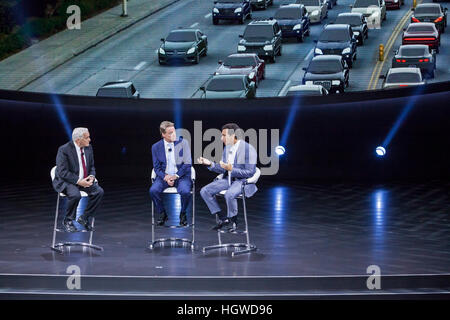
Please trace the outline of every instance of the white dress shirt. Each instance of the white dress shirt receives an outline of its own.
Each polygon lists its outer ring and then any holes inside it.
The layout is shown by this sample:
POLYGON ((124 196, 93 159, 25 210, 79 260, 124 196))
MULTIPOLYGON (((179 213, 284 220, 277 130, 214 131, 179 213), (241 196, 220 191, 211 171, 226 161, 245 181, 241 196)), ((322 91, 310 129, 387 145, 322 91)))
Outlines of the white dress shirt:
MULTIPOLYGON (((83 173, 83 169, 81 157, 81 150, 79 146, 74 142, 73 142, 75 146, 78 158, 79 166, 79 179, 77 182, 77 183, 84 178, 83 173)), ((86 165, 86 169, 87 169, 87 165, 85 153, 84 154, 84 161, 86 165)), ((88 175, 87 171, 86 174, 87 175, 88 175)))
POLYGON ((175 150, 174 143, 172 142, 167 142, 164 138, 164 144, 166 160, 166 166, 165 173, 171 175, 176 175, 176 174, 178 170, 176 165, 175 154, 175 150), (171 151, 168 150, 171 149, 171 151))
MULTIPOLYGON (((228 148, 227 155, 227 163, 233 165, 235 160, 236 154, 239 146, 240 140, 237 140, 237 142, 235 144, 228 148)), ((231 184, 231 171, 228 171, 228 180, 230 186, 231 184)))

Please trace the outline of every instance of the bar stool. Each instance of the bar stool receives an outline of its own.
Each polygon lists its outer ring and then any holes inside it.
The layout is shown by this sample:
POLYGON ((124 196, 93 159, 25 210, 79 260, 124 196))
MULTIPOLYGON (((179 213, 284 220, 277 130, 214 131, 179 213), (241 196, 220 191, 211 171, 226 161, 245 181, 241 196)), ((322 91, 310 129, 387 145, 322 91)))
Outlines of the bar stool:
MULTIPOLYGON (((221 233, 230 233, 226 231, 219 229, 217 233, 218 237, 218 244, 202 248, 204 253, 208 250, 226 248, 246 248, 242 250, 236 250, 232 252, 232 256, 248 253, 257 249, 257 247, 250 243, 249 233, 248 226, 246 204, 245 185, 252 184, 256 184, 259 178, 261 173, 259 168, 256 168, 255 174, 250 178, 243 181, 241 194, 236 197, 238 199, 242 199, 245 225, 245 231, 238 231, 238 230, 231 232, 231 233, 241 235, 246 235, 246 243, 222 243, 221 237, 221 233)), ((226 192, 226 189, 217 194, 217 196, 224 196, 226 192)), ((222 179, 223 174, 219 174, 215 180, 222 179)), ((219 219, 216 215, 216 223, 219 219)))
MULTIPOLYGON (((185 243, 190 245, 192 251, 194 250, 195 238, 195 184, 196 174, 195 169, 191 166, 191 174, 192 188, 191 192, 192 196, 192 222, 186 226, 172 225, 165 225, 160 227, 163 227, 173 229, 177 229, 192 228, 192 239, 181 238, 173 237, 165 238, 161 238, 155 239, 155 227, 154 204, 151 200, 152 222, 152 239, 148 249, 153 250, 155 246, 158 242, 164 246, 165 242, 178 242, 185 243)), ((163 190, 163 194, 178 194, 177 187, 169 187, 163 190)), ((152 185, 156 178, 156 172, 152 168, 151 179, 152 185)))
MULTIPOLYGON (((103 248, 92 243, 93 233, 93 229, 92 231, 82 230, 76 231, 73 233, 82 232, 90 232, 89 238, 89 242, 74 242, 70 241, 60 242, 55 245, 56 237, 57 232, 67 232, 63 229, 57 228, 58 217, 59 213, 59 208, 60 198, 67 197, 63 192, 57 194, 57 201, 55 215, 53 234, 51 249, 59 253, 64 253, 63 247, 78 246, 85 247, 101 251, 103 251, 103 248)), ((54 180, 55 176, 55 172, 57 167, 56 166, 51 169, 50 174, 52 181, 54 180)), ((83 191, 79 191, 82 198, 88 197, 87 193, 83 191)), ((95 218, 93 216, 91 223, 91 227, 94 227, 95 218)))

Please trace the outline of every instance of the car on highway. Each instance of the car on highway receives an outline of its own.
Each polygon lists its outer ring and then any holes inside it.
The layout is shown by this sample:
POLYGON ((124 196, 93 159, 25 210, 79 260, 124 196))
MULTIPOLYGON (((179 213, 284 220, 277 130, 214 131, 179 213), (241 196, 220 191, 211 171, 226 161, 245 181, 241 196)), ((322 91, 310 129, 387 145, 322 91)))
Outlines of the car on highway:
POLYGON ((327 8, 330 9, 331 9, 335 6, 337 5, 337 0, 326 0, 327 4, 327 8))
POLYGON ((407 67, 405 68, 392 68, 388 71, 386 76, 384 75, 380 75, 380 79, 383 79, 382 89, 413 86, 422 85, 426 83, 423 79, 419 68, 407 67))
POLYGON ((203 91, 202 98, 254 98, 256 95, 256 87, 255 82, 251 81, 248 76, 244 75, 214 75, 205 87, 200 87, 200 90, 203 91))
POLYGON ((349 67, 352 67, 353 63, 357 56, 357 48, 356 37, 353 33, 351 26, 347 24, 330 24, 325 26, 320 35, 318 40, 315 40, 316 44, 314 51, 314 56, 323 55, 341 55, 346 61, 349 67))
POLYGON ((328 4, 324 1, 326 0, 296 0, 295 3, 298 4, 303 4, 309 14, 310 22, 313 23, 321 23, 324 19, 328 17, 328 4))
POLYGON ((362 13, 367 20, 376 15, 379 17, 379 22, 381 26, 382 21, 386 20, 386 5, 384 0, 356 0, 350 7, 352 13, 357 12, 362 13))
POLYGON ((259 82, 265 78, 265 63, 263 59, 259 58, 257 54, 253 53, 247 53, 245 54, 232 54, 226 57, 223 61, 219 60, 219 66, 215 71, 214 75, 231 75, 235 74, 242 75, 247 75, 250 80, 255 82, 256 86, 258 86, 259 82))
POLYGON ((201 56, 207 56, 208 43, 207 36, 202 33, 199 29, 186 29, 180 28, 170 32, 167 38, 161 38, 162 43, 158 51, 158 58, 159 64, 166 64, 170 62, 180 61, 183 62, 190 62, 198 64, 201 56))
POLYGON ((423 44, 428 45, 431 49, 435 49, 437 54, 439 53, 440 39, 440 34, 436 28, 434 23, 419 22, 421 23, 412 23, 408 25, 408 27, 403 29, 402 40, 402 45, 411 44, 423 44))
POLYGON ((266 58, 275 63, 276 61, 276 56, 281 56, 282 52, 282 31, 276 19, 269 19, 267 20, 254 20, 247 25, 243 34, 238 36, 242 39, 238 42, 237 51, 239 53, 255 53, 262 58, 266 58))
POLYGON ((436 54, 434 50, 430 51, 428 45, 401 45, 398 50, 394 50, 394 56, 392 59, 392 68, 405 67, 412 67, 420 69, 424 77, 434 78, 435 71, 436 67, 436 54))
POLYGON ((250 2, 253 8, 262 9, 267 9, 267 7, 273 5, 273 0, 250 0, 250 2))
POLYGON ((290 86, 289 88, 284 95, 285 96, 321 96, 328 95, 329 93, 323 86, 319 85, 297 85, 293 86, 290 86))
POLYGON ((307 85, 322 85, 328 92, 333 93, 338 92, 343 94, 349 83, 349 68, 344 58, 339 55, 323 55, 314 57, 310 62, 307 68, 302 68, 305 72, 302 80, 302 84, 307 85))
POLYGON ((404 4, 404 0, 385 0, 386 8, 387 9, 400 9, 402 4, 403 6, 404 4))
POLYGON ((304 5, 300 4, 292 4, 288 5, 281 5, 273 17, 277 20, 282 32, 282 38, 288 38, 295 37, 299 42, 303 42, 304 38, 310 34, 310 22, 309 15, 304 5))
POLYGON ((413 13, 411 17, 411 23, 426 22, 433 22, 440 33, 444 33, 447 25, 447 8, 443 8, 441 4, 433 3, 427 3, 425 4, 421 4, 417 5, 415 9, 412 8, 413 13))
POLYGON ((241 24, 243 24, 247 18, 251 19, 252 15, 252 10, 251 5, 249 0, 214 0, 214 6, 212 10, 212 21, 214 25, 218 24, 220 20, 233 20, 237 21, 241 24))
POLYGON ((345 13, 340 13, 337 17, 333 24, 348 24, 351 26, 353 33, 356 37, 357 41, 357 44, 362 45, 364 44, 364 40, 368 38, 368 27, 364 17, 362 13, 352 13, 349 12, 345 13))
POLYGON ((117 80, 119 81, 106 82, 103 86, 99 88, 96 94, 97 97, 104 97, 125 98, 132 98, 137 99, 140 97, 140 93, 136 89, 132 82, 123 80, 117 80))

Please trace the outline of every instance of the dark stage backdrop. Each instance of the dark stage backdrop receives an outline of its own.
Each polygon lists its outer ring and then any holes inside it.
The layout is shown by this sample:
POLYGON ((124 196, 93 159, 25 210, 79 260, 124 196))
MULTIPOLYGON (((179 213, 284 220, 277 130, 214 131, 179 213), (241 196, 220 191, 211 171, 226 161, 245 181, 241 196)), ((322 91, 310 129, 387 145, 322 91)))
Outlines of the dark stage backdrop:
MULTIPOLYGON (((264 178, 269 179, 348 181, 352 180, 367 181, 440 179, 447 180, 450 176, 449 162, 450 101, 449 83, 428 85, 416 96, 417 88, 404 88, 385 91, 348 94, 338 96, 297 100, 290 98, 271 98, 248 101, 240 100, 124 100, 0 91, 1 156, 2 166, 1 175, 5 181, 35 179, 49 179, 49 170, 54 164, 58 147, 69 140, 61 116, 65 113, 70 128, 81 126, 89 127, 91 133, 98 176, 104 178, 148 179, 151 166, 151 145, 160 138, 158 128, 162 120, 176 120, 176 125, 194 132, 194 121, 202 121, 203 132, 210 128, 220 128, 224 123, 235 122, 245 129, 280 129, 280 139, 286 134, 286 154, 280 158, 280 168, 277 175, 264 178), (410 110, 404 117, 383 158, 375 157, 375 148, 382 143, 399 118, 409 105, 410 110), (290 130, 288 124, 290 118, 291 122, 290 130)), ((203 148, 211 142, 204 141, 203 148)))

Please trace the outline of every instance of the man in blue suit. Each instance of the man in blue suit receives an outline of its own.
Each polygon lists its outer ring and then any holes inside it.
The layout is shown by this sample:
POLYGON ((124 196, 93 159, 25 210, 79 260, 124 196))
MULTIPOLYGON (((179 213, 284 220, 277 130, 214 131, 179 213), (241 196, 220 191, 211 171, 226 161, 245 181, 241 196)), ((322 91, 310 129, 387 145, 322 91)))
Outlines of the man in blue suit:
POLYGON ((191 191, 192 187, 191 176, 191 168, 192 162, 189 144, 185 139, 176 140, 176 133, 174 123, 167 121, 163 121, 160 125, 160 132, 162 136, 161 140, 152 145, 152 153, 153 167, 156 174, 156 178, 149 190, 151 198, 159 214, 158 225, 163 225, 168 219, 161 196, 165 188, 176 187, 181 197, 180 226, 187 226, 186 210, 191 199, 191 191))
MULTIPOLYGON (((213 227, 213 231, 225 228, 230 232, 235 231, 237 226, 237 219, 238 207, 236 197, 241 194, 243 181, 253 176, 256 172, 257 154, 253 146, 238 138, 238 134, 240 129, 238 125, 234 123, 226 124, 222 128, 222 140, 225 146, 222 156, 222 161, 218 164, 202 157, 196 160, 201 164, 207 165, 209 170, 223 175, 221 179, 216 180, 205 186, 201 189, 200 193, 212 214, 217 214, 219 221, 217 225, 213 227), (215 196, 215 195, 226 189, 225 197, 227 208, 227 213, 222 213, 215 196)), ((251 197, 257 190, 256 184, 249 184, 244 186, 247 197, 251 197)))

